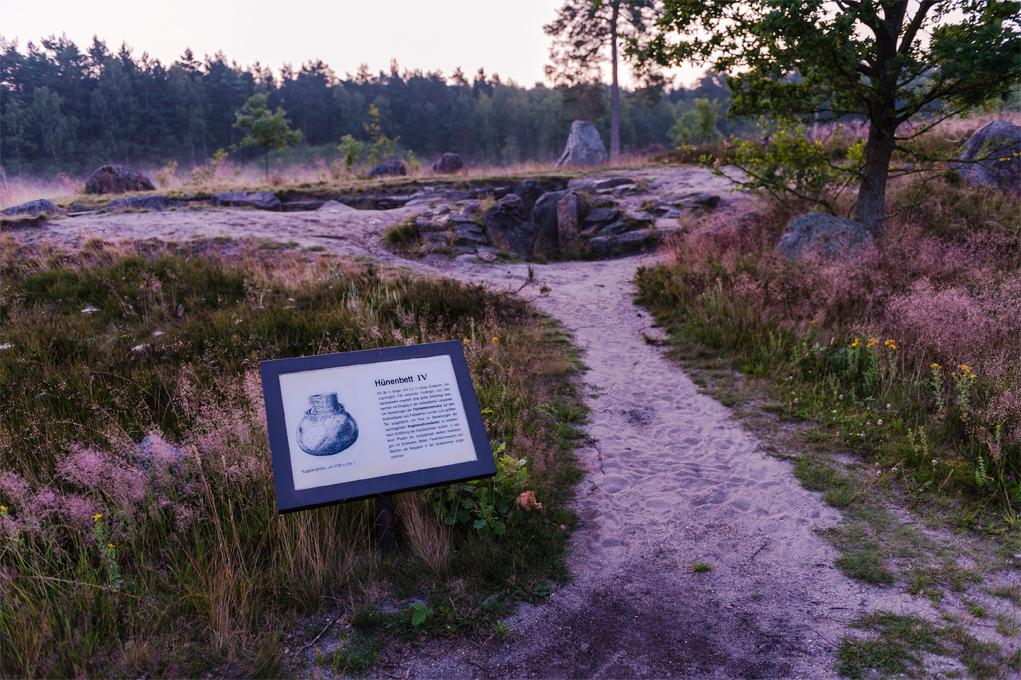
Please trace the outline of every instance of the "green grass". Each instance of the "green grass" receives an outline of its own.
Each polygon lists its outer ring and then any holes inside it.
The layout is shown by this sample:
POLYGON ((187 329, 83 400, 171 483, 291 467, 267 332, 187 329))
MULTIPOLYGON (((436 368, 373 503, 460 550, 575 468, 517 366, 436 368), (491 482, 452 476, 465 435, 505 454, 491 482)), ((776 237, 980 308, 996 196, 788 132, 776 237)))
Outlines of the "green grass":
POLYGON ((711 564, 703 562, 696 562, 691 565, 691 571, 696 574, 707 573, 711 572, 713 570, 713 566, 711 564))
MULTIPOLYGON (((497 615, 568 577, 564 557, 574 517, 567 505, 579 473, 572 454, 585 414, 572 379, 580 364, 566 334, 513 298, 453 282, 424 280, 288 248, 268 248, 216 240, 182 249, 149 245, 127 248, 91 243, 75 254, 38 252, 9 240, 0 242, 0 343, 12 346, 0 352, 0 526, 4 533, 0 551, 0 673, 7 675, 280 675, 285 631, 299 630, 307 616, 340 601, 371 606, 376 592, 408 600, 425 597, 434 611, 429 633, 458 634, 496 628, 497 615), (398 497, 400 531, 397 551, 382 556, 373 544, 371 501, 277 516, 256 368, 263 359, 453 339, 462 339, 493 446, 528 462, 517 475, 452 487, 454 499, 482 494, 503 504, 501 535, 472 529, 473 515, 443 527, 436 513, 449 501, 439 490, 398 497), (152 432, 185 452, 183 459, 142 467, 137 441, 152 432), (521 512, 505 494, 533 490, 544 510, 521 512)), ((368 664, 371 648, 356 640, 328 664, 352 673, 368 664)))
POLYGON ((926 672, 922 654, 927 654, 958 659, 973 678, 996 677, 1007 671, 1011 662, 1003 656, 998 646, 980 641, 956 625, 939 626, 919 617, 883 612, 877 612, 865 616, 855 622, 853 626, 874 636, 868 637, 845 636, 837 650, 838 672, 849 678, 885 677, 898 676, 919 677, 926 672))

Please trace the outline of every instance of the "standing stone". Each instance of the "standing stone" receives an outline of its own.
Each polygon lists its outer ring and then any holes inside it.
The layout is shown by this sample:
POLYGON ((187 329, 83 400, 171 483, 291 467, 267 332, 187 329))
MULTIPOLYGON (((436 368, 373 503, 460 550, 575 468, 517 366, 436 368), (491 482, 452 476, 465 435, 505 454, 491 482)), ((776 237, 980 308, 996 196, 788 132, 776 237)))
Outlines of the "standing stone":
POLYGON ((570 133, 563 153, 557 163, 557 167, 568 166, 590 166, 603 164, 608 161, 608 154, 595 126, 587 121, 577 120, 572 123, 570 133))
POLYGON ((461 171, 465 167, 461 158, 455 153, 446 152, 442 154, 440 158, 432 164, 432 168, 435 173, 442 174, 451 174, 461 171))
POLYGON ((559 256, 558 213, 557 205, 560 199, 565 195, 566 191, 553 191, 541 195, 535 202, 531 215, 536 231, 532 254, 537 258, 552 259, 559 256))
POLYGON ((1021 127, 1006 121, 993 121, 976 131, 968 140, 965 151, 961 157, 960 174, 963 180, 974 186, 999 189, 1017 195, 1021 194, 1021 127))
POLYGON ((508 194, 483 213, 481 221, 485 228, 490 241, 502 250, 522 258, 530 257, 535 236, 535 225, 527 221, 523 209, 523 203, 520 197, 514 194, 508 194))
POLYGON ((84 189, 85 194, 115 194, 139 191, 153 191, 155 187, 150 179, 138 172, 124 166, 116 165, 104 165, 92 173, 86 181, 84 189))
POLYGON ((579 234, 579 216, 580 208, 578 195, 572 192, 568 192, 561 197, 557 203, 557 230, 559 253, 562 258, 578 258, 582 253, 582 246, 579 234))

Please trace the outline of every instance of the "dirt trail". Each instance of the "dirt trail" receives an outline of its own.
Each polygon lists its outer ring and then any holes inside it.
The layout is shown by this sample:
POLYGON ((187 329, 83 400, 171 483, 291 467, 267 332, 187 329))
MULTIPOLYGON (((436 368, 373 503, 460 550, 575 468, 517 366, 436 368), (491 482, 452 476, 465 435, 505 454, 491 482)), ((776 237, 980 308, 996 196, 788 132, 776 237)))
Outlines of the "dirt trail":
MULTIPOLYGON (((816 532, 839 521, 839 514, 800 486, 787 463, 765 455, 757 441, 733 420, 727 408, 706 396, 642 334, 659 336, 647 314, 633 303, 635 268, 655 261, 656 255, 605 261, 533 265, 536 280, 520 292, 572 332, 590 370, 584 378, 592 414, 587 430, 594 443, 579 453, 586 474, 577 491, 577 509, 582 519, 569 563, 575 579, 540 606, 524 606, 509 622, 512 639, 487 645, 465 642, 419 650, 390 671, 413 677, 783 677, 822 678, 834 676, 832 654, 850 619, 876 608, 915 613, 929 613, 925 603, 892 590, 883 591, 850 580, 833 567, 835 552, 816 532), (713 565, 709 573, 692 573, 695 561, 713 565)), ((526 280, 527 265, 489 265, 399 260, 382 246, 382 229, 416 211, 414 207, 382 212, 269 213, 229 210, 86 216, 58 221, 20 235, 23 239, 78 244, 85 238, 186 240, 198 236, 252 236, 319 245, 339 254, 367 256, 427 273, 516 290, 526 280)), ((632 171, 649 182, 648 194, 690 189, 724 192, 721 181, 698 169, 632 171)))

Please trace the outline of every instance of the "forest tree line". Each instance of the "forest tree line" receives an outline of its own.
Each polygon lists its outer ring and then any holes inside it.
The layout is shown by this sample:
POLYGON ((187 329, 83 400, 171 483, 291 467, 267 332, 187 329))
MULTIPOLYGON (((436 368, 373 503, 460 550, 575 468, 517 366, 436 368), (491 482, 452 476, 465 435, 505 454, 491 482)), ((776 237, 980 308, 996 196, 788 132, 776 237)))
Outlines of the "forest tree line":
MULTIPOLYGON (((570 122, 578 117, 594 121, 606 137, 609 125, 609 89, 601 84, 523 87, 482 71, 468 77, 459 69, 452 74, 402 70, 394 62, 388 72, 371 73, 366 66, 341 78, 323 61, 311 61, 296 69, 286 64, 277 74, 263 65, 241 66, 221 53, 199 59, 189 50, 168 66, 144 53, 139 57, 126 45, 113 52, 97 37, 84 51, 66 37, 50 37, 23 47, 0 38, 0 166, 9 174, 86 171, 101 163, 161 164, 174 159, 183 164, 201 164, 220 149, 232 150, 242 160, 254 160, 256 153, 238 148, 243 135, 235 125, 236 113, 255 92, 268 94, 270 107, 283 107, 293 128, 302 131, 303 144, 287 152, 291 160, 335 157, 339 140, 345 135, 367 140, 370 108, 375 105, 384 134, 398 140, 398 149, 427 161, 445 151, 455 151, 472 163, 497 163, 555 159, 562 150, 570 122)), ((672 144, 677 126, 700 100, 723 112, 730 96, 722 77, 707 76, 692 89, 670 89, 654 86, 623 92, 621 118, 621 140, 624 151, 641 151, 672 144)), ((729 124, 721 115, 718 125, 725 132, 729 124)))

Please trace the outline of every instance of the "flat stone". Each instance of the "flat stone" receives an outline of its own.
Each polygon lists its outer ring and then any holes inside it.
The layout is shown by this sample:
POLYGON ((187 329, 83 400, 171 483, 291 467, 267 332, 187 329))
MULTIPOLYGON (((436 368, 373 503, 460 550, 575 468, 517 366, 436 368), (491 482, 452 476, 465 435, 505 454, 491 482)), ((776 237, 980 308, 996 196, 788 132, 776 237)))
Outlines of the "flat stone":
POLYGON ((499 254, 497 250, 493 248, 485 246, 479 246, 476 250, 477 257, 482 261, 488 263, 496 262, 499 258, 499 254))
POLYGON ((211 201, 214 206, 246 207, 264 210, 280 210, 282 203, 274 192, 253 192, 232 191, 216 193, 212 196, 211 201))
POLYGON ((585 222, 592 224, 597 224, 610 222, 617 218, 620 213, 619 208, 613 207, 596 207, 591 209, 585 218, 585 222))
POLYGON ((27 216, 36 217, 44 215, 49 217, 66 215, 66 211, 47 199, 39 199, 13 206, 0 211, 0 215, 7 216, 27 216))

